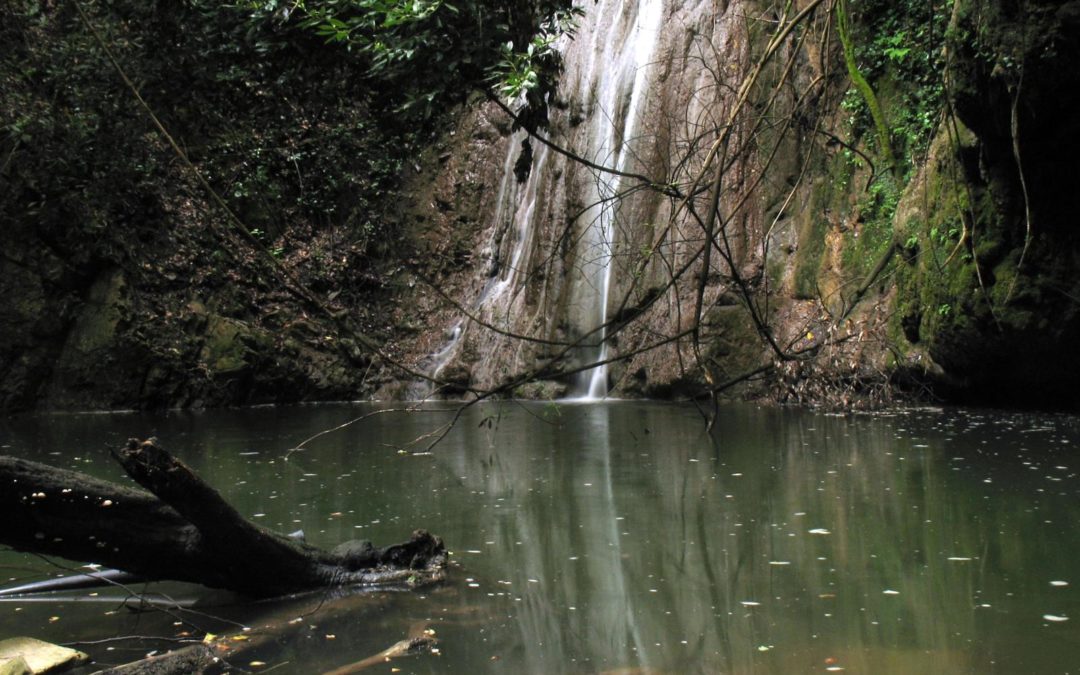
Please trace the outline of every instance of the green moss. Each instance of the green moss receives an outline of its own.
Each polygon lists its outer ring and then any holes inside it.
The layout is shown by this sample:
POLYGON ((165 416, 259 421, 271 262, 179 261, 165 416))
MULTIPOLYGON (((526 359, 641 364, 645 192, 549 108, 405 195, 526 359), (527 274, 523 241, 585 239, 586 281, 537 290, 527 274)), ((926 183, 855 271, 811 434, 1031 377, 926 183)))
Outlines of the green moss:
POLYGON ((845 286, 859 285, 874 268, 886 250, 893 242, 893 228, 892 223, 898 200, 898 192, 889 177, 881 177, 874 183, 858 205, 858 220, 857 229, 852 229, 846 233, 841 259, 845 286))
POLYGON ((759 364, 761 339, 748 313, 743 307, 735 305, 713 307, 705 316, 705 321, 709 331, 708 349, 705 355, 707 361, 721 368, 712 374, 718 383, 731 379, 751 370, 759 364))
POLYGON ((86 306, 70 336, 70 346, 78 352, 87 355, 109 348, 114 343, 118 325, 126 310, 125 293, 126 285, 123 274, 118 270, 101 277, 94 283, 88 294, 86 306))
POLYGON ((511 397, 517 399, 538 400, 554 400, 565 394, 566 386, 557 382, 546 380, 541 380, 527 383, 515 388, 511 397))
POLYGON ((211 314, 208 319, 205 336, 206 340, 200 354, 200 359, 213 374, 225 375, 238 373, 251 367, 257 359, 271 347, 271 340, 268 335, 243 322, 211 314))
POLYGON ((796 299, 811 299, 817 297, 817 277, 824 248, 825 234, 827 230, 826 223, 823 219, 811 219, 806 222, 806 227, 800 231, 800 245, 795 260, 794 291, 796 299))
POLYGON ((959 165, 958 151, 971 147, 975 138, 966 128, 951 136, 943 131, 934 142, 926 170, 900 205, 904 226, 898 235, 904 247, 906 264, 898 266, 896 275, 897 291, 890 334, 899 346, 914 342, 926 343, 935 357, 952 366, 969 362, 970 342, 988 331, 995 333, 1007 327, 1026 327, 1032 319, 1018 300, 1031 292, 1031 286, 1018 276, 1018 253, 1007 239, 1008 230, 995 209, 987 187, 968 183, 959 165))
POLYGON ((803 211, 798 224, 798 244, 794 262, 794 294, 797 299, 814 299, 818 297, 818 279, 825 250, 826 238, 833 219, 844 217, 847 211, 846 198, 854 169, 853 165, 840 155, 829 160, 826 170, 827 177, 817 181, 811 191, 809 203, 803 211))

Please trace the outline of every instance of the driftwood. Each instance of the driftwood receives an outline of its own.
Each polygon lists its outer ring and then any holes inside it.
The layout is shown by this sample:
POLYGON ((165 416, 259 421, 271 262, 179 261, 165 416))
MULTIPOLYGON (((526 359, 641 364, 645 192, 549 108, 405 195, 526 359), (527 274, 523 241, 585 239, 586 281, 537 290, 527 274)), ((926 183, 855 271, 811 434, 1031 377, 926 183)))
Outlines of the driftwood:
MULTIPOLYGON (((234 641, 236 636, 218 637, 175 650, 153 655, 134 662, 98 671, 93 675, 191 675, 218 672, 227 672, 239 665, 245 654, 281 637, 279 633, 285 632, 280 627, 277 631, 256 635, 241 642, 234 641)), ((384 664, 394 659, 432 651, 438 642, 432 635, 422 634, 399 641, 385 650, 357 662, 329 671, 322 675, 352 675, 372 667, 384 664)))
POLYGON ((79 473, 11 457, 0 457, 0 510, 6 517, 0 532, 0 542, 19 550, 102 564, 146 578, 188 581, 258 597, 270 597, 335 585, 390 585, 413 586, 441 580, 445 575, 446 552, 441 539, 418 529, 408 542, 379 549, 366 542, 346 542, 330 552, 266 529, 246 520, 211 487, 152 439, 141 442, 133 439, 113 456, 144 490, 121 486, 79 473))
MULTIPOLYGON (((301 594, 270 605, 271 611, 259 619, 256 626, 222 635, 205 634, 201 641, 192 641, 174 649, 158 652, 136 661, 103 669, 93 675, 212 675, 224 672, 246 672, 255 663, 269 671, 284 665, 280 662, 252 662, 266 647, 295 640, 298 632, 307 633, 308 622, 297 620, 298 616, 313 617, 317 614, 319 623, 336 620, 379 606, 383 601, 380 597, 356 588, 341 587, 325 592, 301 594)), ((347 675, 383 664, 390 660, 434 651, 438 641, 428 619, 414 621, 409 627, 406 638, 373 656, 329 671, 323 675, 347 675)))
POLYGON ((368 668, 381 665, 393 659, 430 651, 437 642, 435 638, 429 635, 420 635, 402 640, 379 653, 352 664, 329 671, 322 675, 352 675, 368 668))
POLYGON ((158 655, 149 656, 142 660, 100 671, 93 675, 186 675, 200 674, 219 666, 222 660, 220 653, 226 645, 222 643, 200 643, 158 655))

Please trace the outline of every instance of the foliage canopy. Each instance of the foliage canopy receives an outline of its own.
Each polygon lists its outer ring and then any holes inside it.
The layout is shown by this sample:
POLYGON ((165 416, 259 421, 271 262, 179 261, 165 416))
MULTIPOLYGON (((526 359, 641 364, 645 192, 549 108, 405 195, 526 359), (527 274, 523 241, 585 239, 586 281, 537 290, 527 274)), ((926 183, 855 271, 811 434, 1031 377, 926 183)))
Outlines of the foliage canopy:
POLYGON ((572 33, 575 16, 579 13, 568 0, 518 0, 512 3, 488 0, 319 0, 250 0, 242 4, 250 10, 252 20, 294 23, 331 43, 341 44, 364 60, 369 78, 397 92, 399 108, 428 117, 449 100, 479 86, 490 86, 506 97, 519 100, 527 110, 543 113, 547 95, 552 89, 561 65, 554 43, 560 35, 572 33))

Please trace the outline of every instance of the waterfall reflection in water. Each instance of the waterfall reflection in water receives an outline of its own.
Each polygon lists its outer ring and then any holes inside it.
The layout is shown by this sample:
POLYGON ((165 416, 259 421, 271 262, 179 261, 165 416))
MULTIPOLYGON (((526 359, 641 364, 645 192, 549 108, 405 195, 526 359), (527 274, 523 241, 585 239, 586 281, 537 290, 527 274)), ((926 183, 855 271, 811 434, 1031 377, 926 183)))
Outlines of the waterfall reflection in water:
MULTIPOLYGON (((309 627, 257 656, 271 665, 288 660, 283 672, 315 672, 368 656, 399 640, 419 621, 437 630, 442 655, 394 663, 405 672, 597 673, 627 667, 674 673, 794 673, 838 668, 865 673, 1061 673, 1080 663, 1075 623, 1080 617, 1075 561, 1080 557, 1080 474, 1076 451, 1080 434, 1076 419, 957 411, 911 411, 890 416, 831 417, 795 410, 725 407, 710 438, 692 407, 630 402, 601 404, 478 406, 428 455, 400 454, 395 450, 444 420, 439 413, 382 415, 324 437, 282 463, 287 447, 372 407, 330 406, 155 415, 34 417, 3 423, 5 451, 118 479, 119 471, 98 448, 120 444, 127 435, 152 433, 215 483, 242 512, 283 532, 303 527, 314 544, 329 546, 354 537, 396 542, 420 525, 445 537, 455 555, 449 583, 414 594, 379 594, 346 616, 306 618, 309 627)), ((87 639, 131 632, 171 634, 173 618, 105 613, 99 604, 0 604, 1 629, 54 640, 87 639)), ((210 609, 253 624, 275 603, 245 604, 210 609)), ((6 553, 0 562, 9 569, 43 566, 37 559, 6 553)), ((212 603, 218 594, 187 590, 212 603)))

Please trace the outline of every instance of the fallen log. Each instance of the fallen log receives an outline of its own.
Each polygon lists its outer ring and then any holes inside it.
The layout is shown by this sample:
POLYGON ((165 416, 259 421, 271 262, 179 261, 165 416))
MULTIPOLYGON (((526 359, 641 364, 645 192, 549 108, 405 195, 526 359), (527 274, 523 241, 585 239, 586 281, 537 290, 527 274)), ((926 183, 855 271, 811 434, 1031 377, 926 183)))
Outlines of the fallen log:
MULTIPOLYGON (((244 670, 243 666, 267 667, 268 671, 285 664, 270 664, 259 661, 243 663, 252 654, 258 652, 269 644, 287 639, 300 628, 295 620, 278 620, 258 629, 225 635, 207 635, 201 640, 176 649, 153 653, 137 661, 110 667, 97 671, 92 675, 186 675, 244 670)), ((372 656, 327 672, 322 675, 351 675, 371 667, 384 664, 394 659, 437 651, 435 631, 427 628, 427 621, 410 631, 408 637, 372 656)), ((353 608, 355 598, 348 596, 325 608, 319 603, 322 616, 344 613, 353 608)))
POLYGON ((388 648, 374 655, 357 662, 327 672, 322 675, 352 675, 368 668, 384 664, 394 659, 426 652, 432 651, 437 641, 432 635, 421 635, 401 640, 388 648))
POLYGON ((146 490, 122 486, 76 472, 12 457, 0 457, 0 511, 8 515, 0 532, 0 542, 18 550, 98 563, 149 579, 173 579, 233 590, 253 597, 269 597, 334 585, 390 585, 413 586, 440 581, 445 575, 446 551, 441 539, 418 529, 407 542, 378 549, 367 542, 346 542, 330 552, 259 526, 243 518, 220 494, 152 439, 142 442, 132 439, 125 448, 113 453, 128 475, 146 490))

